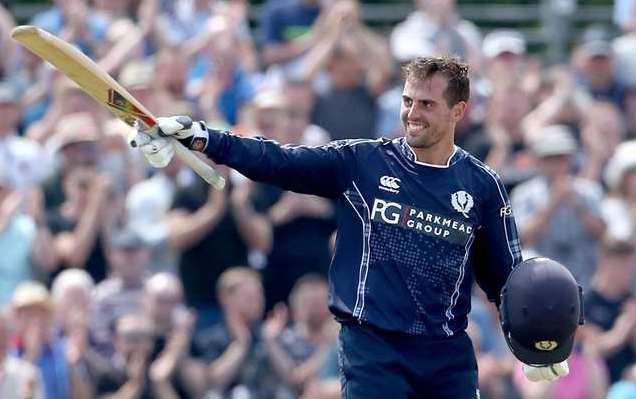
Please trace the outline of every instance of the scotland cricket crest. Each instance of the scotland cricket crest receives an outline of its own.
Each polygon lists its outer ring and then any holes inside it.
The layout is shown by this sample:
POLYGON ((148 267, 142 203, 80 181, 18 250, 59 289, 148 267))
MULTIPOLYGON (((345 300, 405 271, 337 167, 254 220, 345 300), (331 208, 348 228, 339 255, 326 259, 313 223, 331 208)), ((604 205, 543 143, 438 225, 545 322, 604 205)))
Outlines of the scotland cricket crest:
POLYGON ((456 192, 451 195, 451 203, 454 209, 463 215, 464 217, 469 218, 468 214, 475 204, 471 195, 465 191, 461 190, 456 192))

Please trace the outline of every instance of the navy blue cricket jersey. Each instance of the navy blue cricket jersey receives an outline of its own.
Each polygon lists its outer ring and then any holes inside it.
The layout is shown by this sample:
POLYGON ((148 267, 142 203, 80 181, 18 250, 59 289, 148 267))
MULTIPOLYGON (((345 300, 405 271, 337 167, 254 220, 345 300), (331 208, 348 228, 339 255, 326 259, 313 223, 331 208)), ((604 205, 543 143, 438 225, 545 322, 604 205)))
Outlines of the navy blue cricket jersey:
POLYGON ((225 132, 210 131, 210 139, 205 152, 215 162, 228 165, 254 180, 270 183, 289 190, 337 199, 339 208, 337 241, 330 269, 330 309, 339 319, 356 320, 386 330, 433 337, 451 336, 465 329, 470 308, 471 284, 476 279, 491 301, 498 302, 500 292, 511 270, 521 261, 520 246, 515 223, 504 186, 494 171, 457 146, 446 166, 419 163, 404 138, 368 140, 344 140, 317 147, 285 146, 260 138, 241 138, 225 132))

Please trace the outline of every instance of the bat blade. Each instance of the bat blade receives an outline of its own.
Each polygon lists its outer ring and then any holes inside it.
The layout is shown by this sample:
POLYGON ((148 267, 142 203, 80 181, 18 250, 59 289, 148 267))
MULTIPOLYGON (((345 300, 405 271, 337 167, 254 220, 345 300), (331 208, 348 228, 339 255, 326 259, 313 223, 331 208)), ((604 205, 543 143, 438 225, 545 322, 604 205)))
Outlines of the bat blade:
MULTIPOLYGON (((79 85, 81 89, 107 108, 118 118, 132 126, 137 125, 140 129, 155 135, 158 130, 156 119, 151 113, 122 86, 86 55, 69 43, 37 27, 25 25, 14 28, 11 34, 12 38, 41 58, 48 62, 70 79, 79 85)), ((219 189, 223 188, 225 181, 216 171, 179 142, 174 140, 175 153, 179 157, 208 183, 219 189)))

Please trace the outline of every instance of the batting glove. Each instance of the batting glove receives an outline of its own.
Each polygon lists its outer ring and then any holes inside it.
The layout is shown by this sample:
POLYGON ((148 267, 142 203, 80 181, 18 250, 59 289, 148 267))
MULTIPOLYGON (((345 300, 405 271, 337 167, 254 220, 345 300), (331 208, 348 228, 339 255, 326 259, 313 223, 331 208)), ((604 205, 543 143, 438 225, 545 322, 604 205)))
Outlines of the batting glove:
POLYGON ((203 152, 207 145, 209 136, 207 128, 204 121, 194 122, 187 116, 175 116, 171 117, 160 117, 156 119, 160 129, 160 135, 169 136, 173 137, 181 142, 183 145, 192 150, 203 152))
POLYGON ((147 134, 142 132, 137 132, 130 144, 135 147, 138 147, 150 165, 156 168, 162 168, 168 165, 174 155, 175 151, 173 144, 170 139, 164 137, 154 138, 147 134))
POLYGON ((569 367, 566 359, 565 361, 558 363, 539 367, 523 364, 522 369, 527 379, 534 382, 543 381, 553 381, 561 377, 569 375, 569 367))

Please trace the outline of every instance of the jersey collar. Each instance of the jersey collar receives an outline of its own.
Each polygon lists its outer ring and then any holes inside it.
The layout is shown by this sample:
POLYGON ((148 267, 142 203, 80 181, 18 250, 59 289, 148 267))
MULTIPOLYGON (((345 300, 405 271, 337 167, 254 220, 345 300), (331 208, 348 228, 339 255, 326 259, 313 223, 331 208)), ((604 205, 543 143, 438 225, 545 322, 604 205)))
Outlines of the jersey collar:
POLYGON ((459 147, 456 145, 454 145, 453 153, 449 158, 446 164, 442 165, 432 164, 427 163, 418 161, 415 153, 412 147, 407 143, 405 138, 401 137, 399 140, 399 146, 403 155, 412 162, 418 165, 434 168, 440 168, 442 169, 450 167, 455 161, 458 155, 459 151, 458 152, 459 147))

